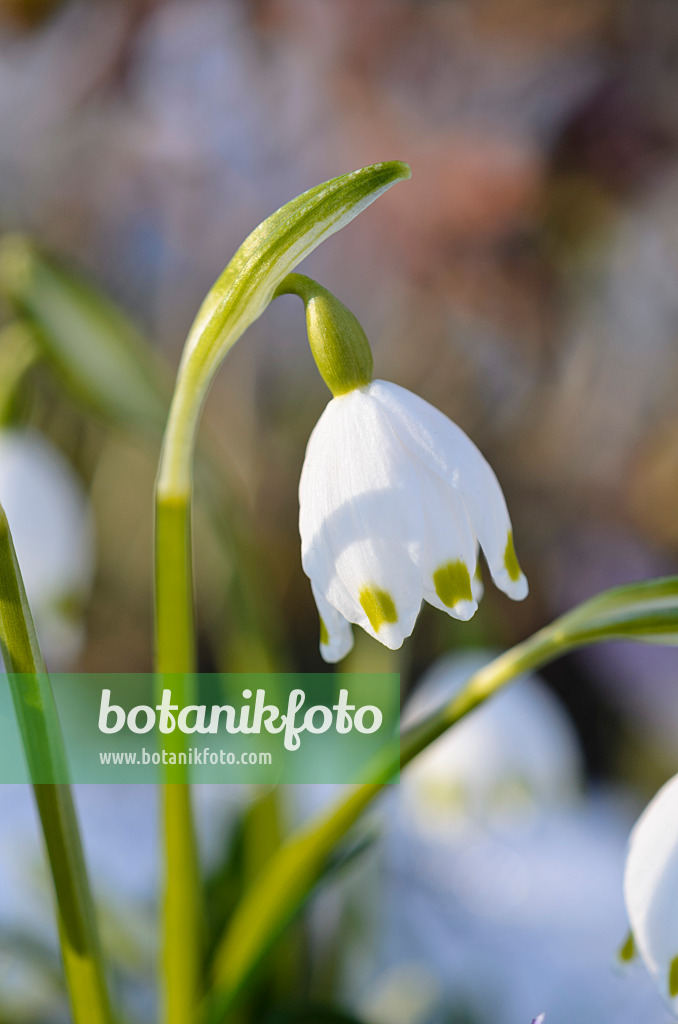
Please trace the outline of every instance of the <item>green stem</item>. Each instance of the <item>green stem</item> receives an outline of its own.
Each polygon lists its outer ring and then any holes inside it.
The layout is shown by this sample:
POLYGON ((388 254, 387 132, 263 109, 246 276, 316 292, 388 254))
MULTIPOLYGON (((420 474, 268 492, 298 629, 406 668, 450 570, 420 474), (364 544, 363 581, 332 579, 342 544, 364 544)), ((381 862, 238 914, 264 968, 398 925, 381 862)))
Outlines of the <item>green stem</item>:
MULTIPOLYGON (((202 920, 198 856, 186 766, 164 768, 164 783, 161 789, 161 823, 164 855, 163 874, 161 978, 162 1019, 168 1024, 190 1024, 195 1020, 201 985, 202 920)), ((195 666, 193 597, 190 532, 191 499, 189 487, 164 488, 159 480, 156 496, 156 665, 158 698, 165 686, 171 688, 173 701, 181 706, 191 703, 192 674, 195 666)), ((166 750, 178 753, 185 742, 184 735, 176 732, 163 737, 166 750)))
POLYGON ((68 784, 65 751, 52 690, 39 647, 6 517, 0 508, 0 645, 22 738, 46 845, 56 896, 58 929, 74 1024, 113 1024, 97 930, 95 913, 71 790, 68 784))
MULTIPOLYGON (((266 309, 278 284, 320 242, 349 221, 397 181, 410 176, 409 168, 400 162, 389 162, 368 167, 325 183, 292 200, 257 227, 238 250, 205 299, 190 330, 180 364, 163 444, 156 487, 156 656, 160 685, 163 673, 190 674, 194 669, 190 518, 195 442, 201 410, 216 369, 246 328, 266 309)), ((187 783, 181 778, 173 793, 165 784, 163 802, 163 827, 166 850, 162 987, 166 1024, 193 1024, 199 996, 201 942, 198 864, 187 783)), ((187 682, 177 682, 172 692, 175 703, 186 703, 187 682)))
MULTIPOLYGON (((315 819, 288 840, 242 899, 217 950, 214 962, 214 994, 207 1009, 207 1021, 211 1024, 222 1022, 268 949, 303 902, 320 875, 333 848, 354 824, 384 786, 386 782, 357 786, 337 805, 315 819)), ((510 681, 526 671, 543 665, 576 645, 563 637, 559 620, 502 655, 476 673, 454 699, 418 727, 402 735, 399 767, 404 767, 419 753, 449 728, 510 681)), ((380 775, 385 780, 394 776, 398 768, 397 756, 380 775)))

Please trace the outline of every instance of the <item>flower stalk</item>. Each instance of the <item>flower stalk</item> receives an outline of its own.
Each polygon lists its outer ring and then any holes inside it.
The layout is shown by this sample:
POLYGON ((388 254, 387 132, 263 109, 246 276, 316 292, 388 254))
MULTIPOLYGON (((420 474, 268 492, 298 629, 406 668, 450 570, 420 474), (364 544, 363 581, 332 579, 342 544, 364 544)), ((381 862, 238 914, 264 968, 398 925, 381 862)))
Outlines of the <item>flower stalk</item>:
MULTIPOLYGON (((165 783, 161 789, 161 825, 163 837, 163 943, 161 951, 161 977, 162 1019, 168 1024, 180 1024, 194 1018, 200 987, 200 967, 202 948, 202 910, 198 860, 187 770, 183 764, 165 768, 165 783)), ((195 660, 190 533, 190 501, 158 496, 156 511, 156 655, 157 687, 159 694, 167 684, 167 673, 172 675, 171 686, 174 697, 182 706, 191 702, 192 674, 195 660)), ((163 736, 164 748, 169 751, 185 752, 185 738, 182 733, 163 736)))
MULTIPOLYGON (((323 240, 341 228, 397 181, 410 176, 409 168, 400 162, 372 165, 322 184, 294 199, 262 223, 244 242, 204 300, 186 340, 167 423, 156 484, 155 542, 156 660, 159 687, 163 686, 162 673, 179 673, 172 690, 179 703, 189 703, 190 674, 194 669, 194 620, 190 529, 194 452, 201 411, 214 375, 224 357, 246 329, 264 311, 282 280, 323 240)), ((200 897, 195 838, 186 775, 166 775, 163 796, 164 873, 162 983, 162 1001, 165 1024, 184 1024, 195 1019, 200 996, 201 927, 200 897)))
POLYGON ((50 681, 43 661, 5 513, 0 508, 0 647, 19 725, 43 832, 56 895, 58 930, 74 1024, 112 1024, 112 1017, 97 929, 96 918, 71 790, 68 784, 65 751, 50 681))

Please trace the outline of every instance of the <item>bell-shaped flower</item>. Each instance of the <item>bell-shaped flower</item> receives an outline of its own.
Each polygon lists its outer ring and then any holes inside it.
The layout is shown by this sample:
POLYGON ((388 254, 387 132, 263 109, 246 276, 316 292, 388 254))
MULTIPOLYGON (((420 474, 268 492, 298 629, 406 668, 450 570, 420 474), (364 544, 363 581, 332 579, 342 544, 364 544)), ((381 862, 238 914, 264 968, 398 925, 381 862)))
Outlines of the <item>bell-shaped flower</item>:
POLYGON ((309 439, 299 487, 302 565, 312 585, 321 620, 321 652, 327 661, 339 661, 352 647, 351 622, 395 650, 412 631, 423 600, 463 621, 473 616, 482 592, 477 554, 481 547, 494 581, 509 596, 520 601, 529 590, 515 553, 511 524, 502 490, 491 467, 467 435, 440 411, 406 389, 386 381, 357 379, 343 394, 336 390, 309 439))
POLYGON ((648 805, 633 829, 630 840, 625 872, 624 889, 625 900, 635 947, 658 986, 661 994, 678 1018, 678 775, 667 782, 648 805))

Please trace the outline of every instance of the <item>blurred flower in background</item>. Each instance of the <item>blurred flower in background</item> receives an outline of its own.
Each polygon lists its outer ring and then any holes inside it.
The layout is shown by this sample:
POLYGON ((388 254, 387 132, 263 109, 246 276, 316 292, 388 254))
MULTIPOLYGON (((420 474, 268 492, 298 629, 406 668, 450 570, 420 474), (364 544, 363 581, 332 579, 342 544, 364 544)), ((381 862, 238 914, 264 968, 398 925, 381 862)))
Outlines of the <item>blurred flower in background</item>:
MULTIPOLYGON (((444 835, 490 829, 528 830, 535 820, 554 809, 574 805, 580 799, 584 768, 576 732, 561 704, 538 678, 526 677, 506 688, 421 754, 403 776, 399 789, 399 802, 404 813, 423 835, 439 832, 444 835)), ((473 673, 489 662, 496 652, 478 650, 442 657, 425 675, 403 711, 403 728, 411 727, 449 702, 473 673)))
MULTIPOLYGON (((548 1020, 557 1023, 613 1021, 617 1024, 665 1024, 665 1013, 645 972, 623 973, 615 957, 627 928, 621 886, 625 845, 633 813, 621 792, 583 788, 583 760, 576 734, 564 708, 537 677, 522 677, 439 739, 403 773, 400 785, 388 794, 388 813, 380 866, 373 866, 382 879, 378 906, 367 892, 378 883, 374 874, 365 877, 357 892, 353 913, 371 905, 373 942, 362 944, 360 958, 348 959, 346 967, 360 1012, 367 1021, 411 1023, 446 1019, 506 1024, 529 1017, 534 1003, 548 1007, 548 1020)), ((492 652, 478 651, 442 659, 424 678, 405 710, 405 722, 412 724, 453 697, 472 673, 491 659, 492 652)))
POLYGON ((41 647, 48 667, 56 671, 66 669, 74 664, 84 642, 84 618, 94 572, 94 542, 93 525, 83 486, 63 455, 44 437, 32 430, 5 430, 0 431, 0 501, 7 515, 41 647))

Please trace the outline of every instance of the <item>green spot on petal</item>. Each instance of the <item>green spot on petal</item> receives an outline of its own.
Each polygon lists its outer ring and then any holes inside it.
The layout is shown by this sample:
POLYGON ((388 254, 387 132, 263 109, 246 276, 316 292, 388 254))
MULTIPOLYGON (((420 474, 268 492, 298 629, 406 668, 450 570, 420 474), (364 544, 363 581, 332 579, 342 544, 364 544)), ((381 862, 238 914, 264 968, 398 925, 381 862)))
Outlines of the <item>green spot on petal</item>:
POLYGON ((506 546, 504 554, 504 564, 509 576, 511 580, 515 582, 521 577, 522 571, 516 555, 512 532, 509 532, 506 546))
POLYGON ((320 644, 325 646, 329 645, 330 640, 328 631, 326 626, 321 616, 319 620, 320 632, 320 644))
POLYGON ((448 563, 435 571, 433 575, 433 581, 437 595, 446 607, 452 607, 460 601, 473 601, 470 576, 468 569, 461 559, 448 563))
POLYGON ((360 603, 373 629, 377 632, 384 623, 394 623, 398 621, 397 611, 393 600, 389 593, 379 588, 367 586, 362 589, 359 597, 360 603))
POLYGON ((631 962, 635 958, 636 954, 635 942, 634 941, 633 934, 630 930, 626 939, 619 951, 618 956, 621 961, 625 963, 631 962))
POLYGON ((673 998, 678 995, 678 955, 671 962, 669 970, 669 994, 671 998, 673 998))

